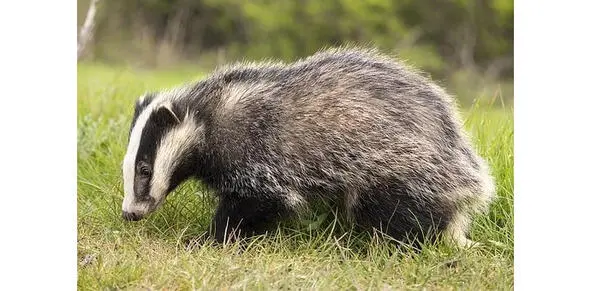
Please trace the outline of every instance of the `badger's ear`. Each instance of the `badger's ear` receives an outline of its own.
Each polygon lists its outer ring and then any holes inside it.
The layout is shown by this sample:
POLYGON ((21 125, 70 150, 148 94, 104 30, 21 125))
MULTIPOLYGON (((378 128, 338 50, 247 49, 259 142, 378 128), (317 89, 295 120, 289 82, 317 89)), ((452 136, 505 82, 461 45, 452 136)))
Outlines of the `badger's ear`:
POLYGON ((168 126, 178 124, 181 122, 180 120, 175 113, 170 107, 166 105, 161 106, 155 110, 153 118, 156 125, 161 126, 168 126))

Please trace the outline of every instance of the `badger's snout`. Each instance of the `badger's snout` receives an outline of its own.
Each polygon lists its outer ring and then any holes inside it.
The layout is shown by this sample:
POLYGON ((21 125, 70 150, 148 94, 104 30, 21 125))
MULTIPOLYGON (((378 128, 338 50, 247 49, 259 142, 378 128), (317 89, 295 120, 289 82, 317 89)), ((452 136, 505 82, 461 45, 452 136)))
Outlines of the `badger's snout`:
POLYGON ((137 221, 142 219, 143 217, 143 216, 136 213, 132 212, 123 211, 122 216, 122 218, 128 221, 137 221))

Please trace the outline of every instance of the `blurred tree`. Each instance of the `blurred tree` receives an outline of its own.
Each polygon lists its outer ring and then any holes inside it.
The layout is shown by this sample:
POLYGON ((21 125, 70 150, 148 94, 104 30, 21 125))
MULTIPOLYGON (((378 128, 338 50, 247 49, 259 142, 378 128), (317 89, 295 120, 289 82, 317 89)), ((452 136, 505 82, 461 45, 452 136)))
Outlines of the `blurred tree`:
POLYGON ((231 59, 248 58, 253 59, 274 57, 288 60, 307 55, 323 47, 346 44, 373 45, 387 51, 396 52, 432 74, 445 75, 460 68, 479 72, 493 78, 511 78, 513 65, 513 0, 401 0, 397 1, 383 0, 319 0, 253 0, 249 1, 235 0, 104 0, 104 4, 97 21, 96 38, 102 40, 94 45, 94 56, 104 60, 139 59, 151 64, 163 63, 171 59, 205 59, 215 55, 231 59))
POLYGON ((80 59, 84 52, 88 44, 92 39, 94 34, 96 7, 99 0, 92 0, 89 6, 88 12, 86 18, 82 27, 81 28, 79 35, 77 51, 77 58, 80 59))

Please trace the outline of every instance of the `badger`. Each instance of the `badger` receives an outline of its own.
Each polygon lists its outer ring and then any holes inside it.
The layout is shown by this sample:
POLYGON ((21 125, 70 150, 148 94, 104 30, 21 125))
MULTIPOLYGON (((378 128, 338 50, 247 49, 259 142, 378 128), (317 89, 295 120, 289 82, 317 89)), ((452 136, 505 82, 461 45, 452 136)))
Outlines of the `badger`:
POLYGON ((196 179, 212 190, 220 200, 212 222, 211 235, 215 241, 222 242, 264 233, 282 219, 295 216, 317 199, 331 201, 360 229, 379 231, 398 241, 424 242, 440 234, 463 247, 473 244, 467 235, 472 218, 486 211, 494 197, 495 187, 486 162, 475 151, 462 125, 453 98, 425 75, 374 49, 336 48, 323 50, 294 62, 244 62, 218 68, 205 79, 165 91, 146 93, 136 101, 123 168, 124 199, 122 218, 133 221, 141 219, 161 206, 169 193, 185 180, 196 179))

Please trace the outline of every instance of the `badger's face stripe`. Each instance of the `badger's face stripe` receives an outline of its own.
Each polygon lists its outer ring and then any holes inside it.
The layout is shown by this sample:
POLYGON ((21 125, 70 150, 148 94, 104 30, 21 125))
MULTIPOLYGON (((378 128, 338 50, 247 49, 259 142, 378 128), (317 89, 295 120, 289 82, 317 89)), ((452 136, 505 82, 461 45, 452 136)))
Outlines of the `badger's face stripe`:
POLYGON ((161 168, 157 168, 154 163, 155 162, 159 142, 172 128, 172 124, 170 124, 163 126, 155 121, 159 118, 157 112, 152 112, 144 127, 140 138, 140 142, 135 159, 134 192, 136 200, 148 200, 150 193, 150 183, 155 172, 162 172, 161 168))
POLYGON ((136 166, 137 162, 136 162, 144 129, 149 119, 153 108, 150 106, 145 107, 143 111, 139 107, 141 100, 136 105, 136 112, 137 118, 133 124, 131 129, 127 152, 124 158, 123 167, 124 189, 125 195, 123 203, 123 210, 127 212, 147 212, 147 205, 140 205, 135 202, 136 166))
POLYGON ((153 211, 161 204, 168 193, 187 177, 186 160, 186 154, 196 140, 200 131, 192 117, 187 112, 184 118, 180 118, 172 110, 170 100, 163 100, 159 98, 153 101, 139 100, 136 106, 136 112, 137 118, 133 124, 130 135, 128 149, 124 159, 123 172, 125 196, 122 207, 124 212, 131 213, 140 218, 153 211), (144 110, 138 108, 143 102, 144 110), (152 102, 146 106, 145 102, 152 102))

